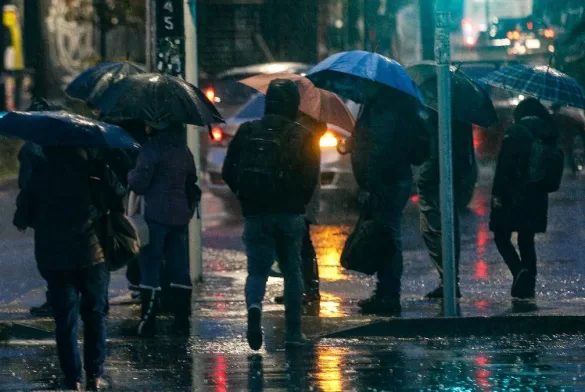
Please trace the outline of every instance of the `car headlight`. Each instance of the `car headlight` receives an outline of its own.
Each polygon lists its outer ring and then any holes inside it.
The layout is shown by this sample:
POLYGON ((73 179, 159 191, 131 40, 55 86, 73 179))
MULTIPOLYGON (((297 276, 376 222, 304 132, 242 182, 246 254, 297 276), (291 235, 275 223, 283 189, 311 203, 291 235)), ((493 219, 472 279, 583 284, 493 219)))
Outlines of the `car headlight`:
POLYGON ((338 140, 334 134, 331 131, 327 131, 321 138, 319 144, 321 148, 336 147, 338 142, 338 140))

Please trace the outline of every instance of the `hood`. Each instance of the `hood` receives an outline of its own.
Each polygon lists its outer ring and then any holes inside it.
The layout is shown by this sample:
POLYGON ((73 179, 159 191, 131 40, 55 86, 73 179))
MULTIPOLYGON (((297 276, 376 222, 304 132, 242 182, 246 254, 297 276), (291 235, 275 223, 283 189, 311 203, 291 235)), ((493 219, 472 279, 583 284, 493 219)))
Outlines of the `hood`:
POLYGON ((297 116, 300 103, 300 96, 298 88, 294 82, 284 79, 275 79, 270 84, 267 91, 266 98, 265 114, 270 115, 276 115, 284 117, 290 120, 295 120, 297 116))
POLYGON ((529 116, 521 119, 520 124, 526 126, 529 130, 533 137, 538 139, 545 143, 545 144, 554 145, 556 144, 559 136, 558 131, 553 122, 544 120, 536 116, 529 116))

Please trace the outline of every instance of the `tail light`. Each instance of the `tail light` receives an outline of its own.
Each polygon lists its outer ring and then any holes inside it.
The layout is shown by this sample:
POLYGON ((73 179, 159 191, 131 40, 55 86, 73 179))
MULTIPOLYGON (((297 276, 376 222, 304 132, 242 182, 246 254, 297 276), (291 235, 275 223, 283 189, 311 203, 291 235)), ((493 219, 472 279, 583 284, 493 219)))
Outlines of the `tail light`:
POLYGON ((552 29, 545 29, 543 32, 543 36, 548 39, 553 39, 555 36, 555 31, 552 29))
POLYGON ((510 40, 519 40, 520 38, 520 32, 516 30, 512 30, 514 31, 508 31, 507 35, 505 36, 510 40))
POLYGON ((208 88, 205 92, 205 96, 210 100, 208 101, 215 102, 215 92, 213 88, 208 88))
POLYGON ((218 143, 220 143, 225 139, 225 135, 223 131, 220 127, 213 127, 209 135, 211 141, 218 143))
POLYGON ((338 140, 332 131, 328 130, 321 138, 319 144, 321 148, 333 147, 337 147, 338 140))
POLYGON ((528 21, 526 25, 528 30, 533 30, 534 26, 534 25, 532 21, 528 21))

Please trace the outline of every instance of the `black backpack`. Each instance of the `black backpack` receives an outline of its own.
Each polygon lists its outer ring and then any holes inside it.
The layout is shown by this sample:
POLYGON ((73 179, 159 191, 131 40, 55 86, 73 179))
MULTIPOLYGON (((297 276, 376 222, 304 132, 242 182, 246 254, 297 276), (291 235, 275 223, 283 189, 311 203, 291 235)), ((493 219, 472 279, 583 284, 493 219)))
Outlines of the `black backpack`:
POLYGON ((289 151, 293 149, 290 145, 290 137, 294 136, 294 132, 290 132, 292 127, 288 126, 284 129, 268 128, 261 119, 249 124, 249 129, 243 142, 238 168, 238 190, 237 195, 240 200, 253 200, 257 202, 271 201, 283 194, 291 185, 290 181, 291 161, 289 151))
POLYGON ((540 140, 535 138, 532 143, 528 167, 528 180, 530 184, 549 193, 556 192, 560 187, 564 169, 564 154, 559 148, 547 145, 540 140))

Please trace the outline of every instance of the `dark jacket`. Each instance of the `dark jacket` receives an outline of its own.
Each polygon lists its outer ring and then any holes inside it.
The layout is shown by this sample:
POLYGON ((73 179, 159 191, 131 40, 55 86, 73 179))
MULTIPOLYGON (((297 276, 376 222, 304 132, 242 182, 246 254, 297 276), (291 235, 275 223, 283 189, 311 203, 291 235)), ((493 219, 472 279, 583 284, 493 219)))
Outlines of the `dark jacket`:
POLYGON ((25 142, 25 143, 20 150, 18 155, 19 165, 19 170, 18 185, 20 189, 23 189, 31 178, 33 171, 43 165, 46 160, 41 146, 31 142, 25 142))
MULTIPOLYGON (((452 124, 453 177, 454 191, 456 202, 467 203, 475 187, 475 182, 477 174, 477 167, 473 143, 473 134, 472 125, 456 121, 452 124)), ((417 181, 417 186, 419 193, 432 192, 438 192, 440 185, 440 171, 437 118, 435 113, 433 113, 433 132, 431 135, 431 153, 428 159, 421 165, 417 181)))
POLYGON ((240 200, 244 216, 285 213, 294 214, 305 214, 305 207, 309 202, 318 182, 320 166, 320 152, 315 150, 319 148, 314 142, 314 137, 310 131, 295 122, 299 104, 298 91, 295 86, 285 83, 277 85, 273 82, 267 93, 265 117, 259 122, 251 122, 243 124, 239 129, 229 145, 222 172, 223 178, 234 193, 238 194, 238 174, 243 145, 257 126, 274 129, 277 133, 286 129, 290 132, 299 132, 301 141, 300 146, 295 147, 303 150, 293 154, 299 157, 298 161, 291 164, 290 175, 294 184, 290 189, 282 189, 282 193, 279 197, 275 197, 268 203, 262 203, 255 200, 240 200), (295 129, 290 129, 291 125, 295 129))
POLYGON ((130 189, 139 195, 144 195, 146 203, 146 219, 160 224, 172 226, 183 226, 188 224, 195 212, 190 209, 187 194, 187 186, 188 182, 197 182, 197 173, 193 155, 185 143, 183 129, 180 125, 175 127, 158 131, 149 143, 145 144, 139 155, 136 168, 128 174, 128 181, 130 189))
POLYGON ((103 185, 104 193, 108 198, 99 198, 108 209, 122 210, 121 201, 125 191, 111 170, 101 162, 92 160, 88 151, 80 149, 62 148, 45 148, 44 152, 47 159, 45 163, 33 171, 31 179, 19 195, 13 224, 20 229, 31 227, 35 229, 35 256, 40 270, 73 270, 104 262, 104 255, 100 240, 99 219, 105 212, 96 206, 96 179, 104 179, 98 183, 103 185))
MULTIPOLYGON (((351 158, 353 171, 358 184, 363 190, 373 191, 376 187, 390 188, 399 182, 411 180, 412 176, 411 164, 421 164, 422 162, 413 162, 412 148, 415 144, 414 136, 420 134, 419 129, 423 125, 408 108, 393 100, 379 98, 365 105, 358 118, 352 143, 352 153, 351 158)), ((425 156, 428 155, 428 145, 425 156)))
POLYGON ((492 208, 490 218, 490 231, 527 231, 537 233, 547 232, 548 193, 530 185, 528 181, 528 171, 531 149, 534 138, 538 138, 544 142, 552 145, 556 143, 556 132, 552 123, 535 117, 525 117, 517 124, 511 125, 506 134, 501 147, 496 168, 492 192, 492 208), (502 207, 494 208, 494 197, 501 201, 502 207))

